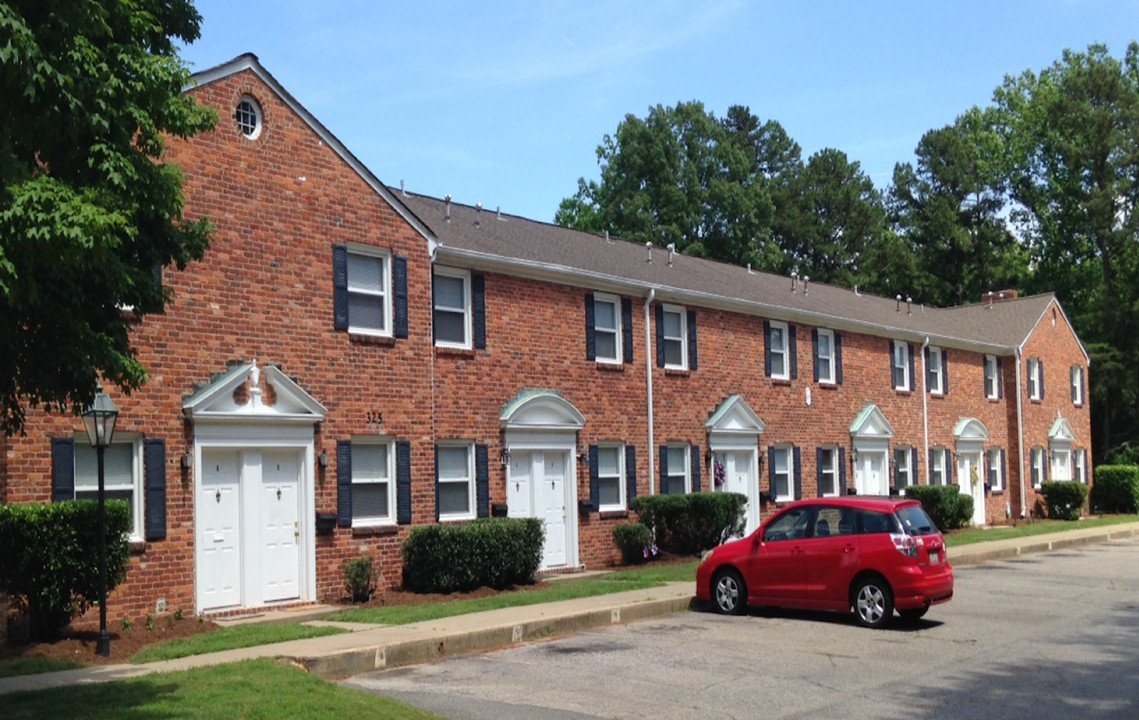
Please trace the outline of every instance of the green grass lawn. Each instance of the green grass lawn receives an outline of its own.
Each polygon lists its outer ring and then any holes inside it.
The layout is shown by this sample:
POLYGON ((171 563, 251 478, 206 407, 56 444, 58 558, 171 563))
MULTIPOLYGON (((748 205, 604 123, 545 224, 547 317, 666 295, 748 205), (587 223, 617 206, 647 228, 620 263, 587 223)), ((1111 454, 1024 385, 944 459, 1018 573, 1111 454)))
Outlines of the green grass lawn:
POLYGON ((1107 526, 1135 522, 1139 521, 1139 515, 1106 515, 1089 517, 1076 522, 1060 520, 1042 520, 1030 523, 1023 523, 1013 526, 993 526, 955 530, 945 534, 948 547, 960 546, 982 542, 1029 537, 1072 530, 1107 526))
POLYGON ((341 687, 312 676, 297 668, 276 665, 273 660, 263 659, 170 673, 163 673, 112 683, 70 686, 63 691, 58 689, 7 694, 0 701, 4 720, 55 718, 89 718, 97 720, 139 720, 156 718, 218 719, 287 718, 294 720, 334 718, 405 720, 426 720, 437 716, 381 696, 341 687))
POLYGON ((0 678, 69 670, 84 667, 83 663, 52 658, 36 657, 29 658, 17 658, 0 661, 0 678))
POLYGON ((342 633, 347 631, 339 628, 306 626, 299 623, 281 623, 277 624, 260 624, 231 626, 189 637, 169 640, 149 646, 131 658, 131 662, 137 664, 153 662, 240 648, 256 646, 342 633))

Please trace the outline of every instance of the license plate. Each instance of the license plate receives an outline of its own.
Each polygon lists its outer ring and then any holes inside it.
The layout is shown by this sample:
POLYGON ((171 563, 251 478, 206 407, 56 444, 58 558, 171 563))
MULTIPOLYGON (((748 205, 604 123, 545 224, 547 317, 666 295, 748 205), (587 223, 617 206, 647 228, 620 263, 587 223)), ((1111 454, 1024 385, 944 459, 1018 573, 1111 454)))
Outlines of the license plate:
POLYGON ((935 564, 939 563, 940 556, 938 551, 930 551, 929 556, 930 564, 935 564))

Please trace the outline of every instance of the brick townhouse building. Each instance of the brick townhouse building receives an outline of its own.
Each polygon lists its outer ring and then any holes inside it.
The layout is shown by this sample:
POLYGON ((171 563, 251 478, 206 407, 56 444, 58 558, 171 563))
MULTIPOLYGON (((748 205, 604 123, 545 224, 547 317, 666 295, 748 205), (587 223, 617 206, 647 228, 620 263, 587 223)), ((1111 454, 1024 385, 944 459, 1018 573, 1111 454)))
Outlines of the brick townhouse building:
MULTIPOLYGON (((547 532, 541 567, 551 570, 606 566, 618 560, 611 534, 637 495, 717 490, 746 494, 749 530, 781 503, 815 495, 896 493, 913 484, 955 484, 974 497, 978 525, 1039 514, 1037 487, 1043 479, 1091 479, 1086 353, 1055 297, 997 293, 965 308, 941 309, 752 271, 386 187, 249 54, 197 74, 187 92, 220 112, 217 130, 186 141, 172 140, 169 157, 183 169, 188 216, 211 218, 215 234, 206 258, 181 272, 163 271, 174 300, 165 314, 140 320, 132 338, 152 379, 132 396, 111 392, 121 414, 107 461, 108 495, 130 500, 133 515, 131 568, 109 603, 112 618, 174 608, 212 613, 333 599, 343 594, 342 561, 366 553, 378 557, 386 587, 400 583, 399 547, 412 526, 494 515, 542 518, 547 532)), ((7 504, 94 496, 94 456, 78 419, 30 411, 26 435, 3 440, 0 499, 7 504)))

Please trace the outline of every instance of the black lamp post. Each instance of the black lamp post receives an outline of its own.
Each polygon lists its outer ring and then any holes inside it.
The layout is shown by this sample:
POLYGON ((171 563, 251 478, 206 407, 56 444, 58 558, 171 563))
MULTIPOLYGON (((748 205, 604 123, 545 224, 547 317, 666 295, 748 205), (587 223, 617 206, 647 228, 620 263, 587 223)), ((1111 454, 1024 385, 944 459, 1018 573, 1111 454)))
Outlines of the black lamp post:
POLYGON ((94 401, 82 415, 88 437, 97 454, 98 504, 98 542, 100 585, 100 630, 97 638, 96 653, 107 658, 110 654, 110 637, 107 630, 106 608, 107 590, 107 581, 104 454, 113 437, 118 411, 110 397, 104 393, 99 383, 94 401))

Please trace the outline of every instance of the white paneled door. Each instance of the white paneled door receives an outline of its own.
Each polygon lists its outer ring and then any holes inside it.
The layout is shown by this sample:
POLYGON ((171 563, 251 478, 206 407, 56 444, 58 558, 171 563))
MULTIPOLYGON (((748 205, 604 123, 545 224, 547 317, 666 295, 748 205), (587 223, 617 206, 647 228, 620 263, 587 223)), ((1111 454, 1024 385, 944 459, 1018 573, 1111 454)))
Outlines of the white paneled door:
POLYGON ((274 602, 299 598, 300 544, 301 540, 299 495, 298 497, 300 465, 296 451, 267 451, 262 454, 262 474, 260 512, 262 602, 274 602))
POLYGON ((565 566, 568 562, 567 489, 566 481, 569 452, 551 450, 530 452, 518 451, 512 453, 508 483, 508 506, 511 517, 535 517, 543 520, 545 539, 541 568, 545 569, 565 566))
POLYGON ((240 474, 239 452, 234 451, 212 450, 203 452, 201 466, 201 483, 198 501, 197 537, 198 547, 198 582, 201 609, 214 609, 241 605, 241 541, 240 524, 241 508, 239 488, 240 474))

